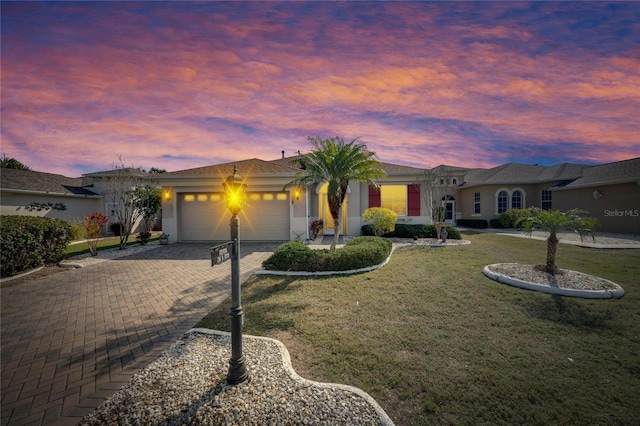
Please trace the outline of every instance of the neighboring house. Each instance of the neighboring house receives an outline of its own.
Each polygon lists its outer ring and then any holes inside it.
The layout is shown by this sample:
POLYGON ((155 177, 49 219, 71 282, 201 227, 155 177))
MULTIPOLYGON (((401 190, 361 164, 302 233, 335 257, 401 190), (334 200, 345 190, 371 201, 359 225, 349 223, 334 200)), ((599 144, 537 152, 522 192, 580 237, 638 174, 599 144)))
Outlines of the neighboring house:
POLYGON ((88 178, 70 178, 59 175, 41 172, 2 168, 0 172, 0 215, 22 215, 55 218, 70 221, 79 221, 87 214, 103 211, 103 195, 97 192, 88 178))
MULTIPOLYGON (((71 178, 60 175, 41 172, 2 168, 0 172, 0 215, 20 215, 37 216, 61 219, 72 222, 81 222, 85 216, 94 213, 103 213, 111 223, 117 222, 115 211, 120 207, 114 203, 112 195, 115 186, 110 183, 115 179, 123 179, 123 185, 116 185, 128 190, 126 176, 144 179, 148 178, 149 174, 140 170, 127 168, 86 174, 79 178, 71 178)), ((108 225, 104 231, 109 232, 108 225)))
MULTIPOLYGON (((240 237, 246 241, 286 241, 297 238, 308 239, 310 222, 321 218, 325 223, 324 234, 333 233, 333 226, 326 202, 326 184, 309 191, 298 188, 283 191, 284 186, 291 181, 299 170, 292 157, 268 161, 252 159, 167 173, 156 176, 163 188, 163 231, 170 234, 170 241, 223 241, 229 239, 229 214, 226 209, 222 182, 232 173, 236 165, 237 173, 245 179, 247 203, 240 214, 240 237)), ((389 177, 380 181, 380 191, 358 182, 351 182, 342 212, 342 234, 356 236, 361 234, 362 214, 366 208, 378 206, 390 208, 398 213, 398 221, 402 223, 430 223, 427 206, 420 195, 420 186, 416 183, 425 170, 401 165, 382 163, 382 167, 389 177)))
POLYGON ((585 210, 600 223, 597 230, 607 232, 640 233, 640 158, 594 166, 567 163, 553 166, 541 166, 510 163, 489 169, 471 169, 466 173, 464 183, 458 188, 457 197, 459 209, 458 219, 477 219, 489 221, 510 208, 522 208, 535 207, 565 211, 576 208, 585 210))

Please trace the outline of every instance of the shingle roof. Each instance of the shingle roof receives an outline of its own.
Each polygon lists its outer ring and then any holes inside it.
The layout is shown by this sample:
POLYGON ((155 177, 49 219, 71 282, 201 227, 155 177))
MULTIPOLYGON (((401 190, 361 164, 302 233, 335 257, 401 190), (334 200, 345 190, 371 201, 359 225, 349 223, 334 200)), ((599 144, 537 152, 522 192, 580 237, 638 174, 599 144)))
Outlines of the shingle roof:
MULTIPOLYGON (((389 163, 380 162, 380 167, 388 174, 420 174, 424 172, 424 169, 401 165, 389 163)), ((305 154, 301 155, 283 158, 269 161, 275 164, 287 165, 291 167, 297 168, 296 162, 299 158, 304 157, 305 154)))
POLYGON ((41 172, 2 168, 0 171, 0 186, 2 190, 27 191, 31 191, 41 193, 47 193, 69 195, 76 195, 97 196, 98 194, 84 187, 86 182, 84 178, 71 178, 60 175, 41 172))
POLYGON ((584 171, 592 166, 581 165, 569 163, 565 163, 553 166, 544 166, 513 163, 509 163, 489 169, 470 169, 465 176, 465 187, 488 184, 492 185, 501 184, 515 184, 538 183, 557 181, 568 181, 576 179, 580 177, 584 171))
POLYGON ((119 176, 117 175, 125 174, 133 176, 141 176, 145 177, 151 174, 145 171, 135 168, 119 168, 117 169, 109 170, 105 171, 101 171, 83 174, 84 177, 91 178, 97 178, 119 176))
POLYGON ((237 161, 221 164, 170 172, 157 175, 158 179, 180 176, 213 176, 218 175, 224 177, 232 174, 234 170, 234 166, 237 166, 237 173, 242 176, 268 175, 271 174, 288 174, 293 175, 299 170, 293 166, 289 166, 254 158, 252 159, 237 161))
POLYGON ((600 185, 624 183, 637 181, 640 185, 640 157, 631 159, 585 168, 581 176, 570 183, 562 187, 562 189, 569 189, 600 185))

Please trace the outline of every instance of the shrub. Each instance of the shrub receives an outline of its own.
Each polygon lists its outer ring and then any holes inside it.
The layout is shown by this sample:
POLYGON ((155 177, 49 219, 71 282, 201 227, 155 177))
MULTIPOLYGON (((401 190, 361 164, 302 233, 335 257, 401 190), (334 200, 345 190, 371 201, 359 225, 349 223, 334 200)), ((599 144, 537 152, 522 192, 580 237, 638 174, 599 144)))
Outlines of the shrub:
POLYGON ((71 225, 67 222, 57 219, 26 216, 3 216, 0 222, 0 252, 1 276, 14 275, 23 271, 61 260, 64 256, 64 251, 70 239, 71 231, 71 225))
POLYGON ((85 229, 83 224, 78 222, 73 222, 69 225, 71 225, 71 241, 74 241, 81 240, 85 238, 85 229))
POLYGON ((509 209, 499 215, 498 220, 501 224, 500 228, 515 228, 517 223, 525 219, 530 216, 530 209, 509 209))
MULTIPOLYGON (((417 225, 409 224, 396 224, 393 232, 383 234, 382 237, 391 238, 428 238, 433 239, 437 238, 437 231, 435 225, 427 225, 421 224, 417 225)), ((460 232, 455 227, 447 226, 448 238, 451 239, 462 239, 460 232)), ((373 230, 371 225, 364 225, 361 229, 363 235, 368 236, 373 235, 373 230)))
POLYGON ((483 219, 460 219, 458 220, 457 221, 457 225, 465 227, 480 229, 486 229, 488 226, 487 220, 483 219))
POLYGON ((358 237, 348 242, 343 248, 332 250, 312 250, 302 242, 295 240, 282 244, 262 265, 264 269, 287 271, 306 271, 310 272, 327 271, 343 271, 364 268, 382 263, 390 254, 392 245, 390 241, 379 237, 358 237))
POLYGON ((397 213, 389 209, 378 207, 373 207, 366 209, 362 216, 364 222, 370 224, 373 230, 375 236, 379 236, 387 232, 393 231, 397 220, 397 213))

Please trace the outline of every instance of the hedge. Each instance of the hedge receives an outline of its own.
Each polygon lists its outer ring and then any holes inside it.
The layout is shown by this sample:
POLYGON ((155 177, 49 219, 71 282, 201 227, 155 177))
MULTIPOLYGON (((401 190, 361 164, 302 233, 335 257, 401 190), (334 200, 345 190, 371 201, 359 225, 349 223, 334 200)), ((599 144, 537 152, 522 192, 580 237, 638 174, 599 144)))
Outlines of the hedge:
POLYGON ((382 263, 390 254, 392 246, 390 241, 381 237, 368 236, 364 237, 357 237, 350 241, 342 248, 332 250, 326 249, 315 250, 311 249, 302 242, 297 240, 285 243, 278 247, 271 256, 262 263, 262 267, 268 270, 317 272, 322 271, 344 271, 358 269, 372 266, 382 263))
POLYGON ((479 229, 485 229, 489 226, 487 220, 483 219, 458 219, 457 221, 457 225, 459 226, 472 228, 479 229))
POLYGON ((64 251, 71 238, 72 231, 70 223, 57 219, 27 216, 2 216, 0 220, 0 268, 2 277, 14 275, 29 269, 57 262, 64 258, 64 251))
MULTIPOLYGON (((417 225, 409 224, 396 224, 394 232, 382 234, 382 237, 389 238, 428 238, 433 239, 437 238, 437 231, 435 225, 427 225, 421 224, 417 225)), ((455 227, 447 226, 448 239, 461 239, 462 237, 460 233, 455 227)), ((370 225, 365 225, 360 228, 362 233, 364 236, 373 235, 373 230, 370 225)))

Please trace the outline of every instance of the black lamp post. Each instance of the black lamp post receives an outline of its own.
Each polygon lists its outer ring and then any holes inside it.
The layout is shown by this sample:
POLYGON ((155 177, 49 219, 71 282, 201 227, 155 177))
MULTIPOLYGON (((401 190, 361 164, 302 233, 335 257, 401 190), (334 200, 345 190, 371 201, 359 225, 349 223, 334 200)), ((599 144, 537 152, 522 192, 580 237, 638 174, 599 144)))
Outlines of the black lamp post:
POLYGON ((242 349, 242 336, 243 314, 241 303, 239 262, 240 253, 239 245, 239 220, 237 216, 241 210, 243 201, 245 185, 242 179, 237 173, 237 168, 234 164, 234 170, 233 175, 229 176, 223 184, 227 206, 232 216, 230 222, 230 228, 231 238, 233 245, 231 256, 232 300, 232 305, 230 310, 232 333, 232 355, 229 361, 229 368, 227 376, 227 382, 232 385, 241 383, 248 378, 248 374, 246 370, 245 360, 242 349))

